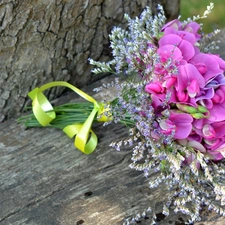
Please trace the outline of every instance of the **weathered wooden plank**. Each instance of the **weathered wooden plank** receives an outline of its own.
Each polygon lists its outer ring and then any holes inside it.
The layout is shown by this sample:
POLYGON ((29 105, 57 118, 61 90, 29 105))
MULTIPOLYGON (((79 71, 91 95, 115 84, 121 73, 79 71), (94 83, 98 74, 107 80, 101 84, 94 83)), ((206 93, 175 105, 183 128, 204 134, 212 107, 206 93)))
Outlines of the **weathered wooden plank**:
MULTIPOLYGON (((153 191, 148 189, 147 181, 143 176, 143 174, 132 170, 128 167, 132 151, 128 148, 118 152, 108 147, 111 140, 119 139, 127 135, 127 130, 120 125, 112 125, 105 127, 98 125, 95 128, 97 134, 100 138, 97 150, 92 154, 87 156, 76 150, 73 146, 72 140, 65 136, 61 131, 49 128, 24 130, 23 126, 17 124, 15 120, 11 120, 1 124, 0 139, 0 159, 1 163, 0 178, 0 225, 17 224, 35 224, 39 225, 76 224, 96 224, 100 225, 107 224, 121 224, 124 218, 144 209, 155 201, 162 200, 165 193, 162 194, 163 188, 153 191)), ((166 220, 162 220, 159 224, 180 224, 177 216, 173 217, 166 220)), ((140 223, 143 224, 149 224, 149 219, 140 223)), ((154 180, 155 173, 152 177, 154 180)))
MULTIPOLYGON (((127 212, 131 213, 135 208, 143 207, 149 204, 142 199, 149 198, 146 182, 141 173, 133 171, 128 168, 131 153, 129 149, 120 152, 116 152, 108 147, 109 141, 115 138, 120 138, 126 134, 126 130, 120 126, 116 125, 105 127, 98 127, 97 132, 100 139, 98 148, 94 154, 87 156, 74 149, 71 141, 58 130, 47 129, 35 129, 25 130, 12 120, 1 125, 0 139, 1 145, 1 181, 0 224, 76 224, 73 222, 85 220, 85 224, 108 224, 115 224, 121 222, 127 212)), ((151 198, 158 194, 157 191, 151 198)))
MULTIPOLYGON (((113 140, 117 140, 127 136, 127 130, 120 125, 111 125, 103 128, 99 123, 94 128, 99 138, 99 144, 95 152, 89 156, 85 155, 73 147, 73 141, 67 137, 59 130, 47 128, 43 129, 33 129, 25 130, 23 126, 16 123, 16 120, 9 120, 0 124, 0 225, 16 225, 20 224, 39 225, 77 225, 81 224, 90 225, 111 225, 122 224, 123 219, 145 209, 156 201, 158 202, 162 201, 166 194, 163 186, 155 190, 149 190, 147 181, 141 173, 134 171, 129 168, 131 153, 131 149, 125 147, 120 153, 114 150, 109 148, 109 143, 113 140)), ((225 224, 225 219, 219 217, 213 213, 208 213, 207 210, 203 214, 204 218, 203 222, 196 223, 196 225, 221 225, 225 224)), ((184 224, 181 216, 172 214, 169 218, 162 220, 159 214, 158 215, 159 225, 180 225, 184 224)), ((60 102, 65 102, 74 98, 74 94, 70 94, 60 99, 60 102)), ((108 80, 102 80, 92 86, 85 88, 85 91, 91 92, 92 87, 97 86, 108 80)), ((142 225, 149 224, 149 218, 138 224, 142 225)), ((157 213, 160 213, 160 203, 156 205, 157 213)), ((152 180, 157 174, 152 173, 152 180)), ((225 46, 224 41, 221 48, 225 46)))

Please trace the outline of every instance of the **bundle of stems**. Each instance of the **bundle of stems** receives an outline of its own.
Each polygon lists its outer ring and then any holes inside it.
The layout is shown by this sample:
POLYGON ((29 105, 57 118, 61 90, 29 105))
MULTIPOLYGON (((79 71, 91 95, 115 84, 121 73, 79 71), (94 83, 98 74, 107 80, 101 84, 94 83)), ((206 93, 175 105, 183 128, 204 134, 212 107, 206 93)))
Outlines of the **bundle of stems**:
MULTIPOLYGON (((56 118, 48 125, 46 126, 61 129, 65 128, 67 125, 76 124, 83 124, 87 119, 93 109, 93 103, 89 102, 80 102, 76 103, 68 103, 53 107, 56 114, 56 118)), ((26 115, 18 119, 18 122, 24 124, 27 128, 38 127, 42 127, 42 126, 38 121, 33 113, 26 115)), ((123 120, 118 121, 121 123, 127 126, 135 126, 134 121, 131 120, 129 115, 126 115, 123 120)), ((99 122, 97 119, 97 114, 92 123, 99 122)), ((113 108, 113 106, 117 101, 115 100, 110 103, 110 104, 113 108)), ((31 109, 31 107, 30 107, 26 109, 31 109)))

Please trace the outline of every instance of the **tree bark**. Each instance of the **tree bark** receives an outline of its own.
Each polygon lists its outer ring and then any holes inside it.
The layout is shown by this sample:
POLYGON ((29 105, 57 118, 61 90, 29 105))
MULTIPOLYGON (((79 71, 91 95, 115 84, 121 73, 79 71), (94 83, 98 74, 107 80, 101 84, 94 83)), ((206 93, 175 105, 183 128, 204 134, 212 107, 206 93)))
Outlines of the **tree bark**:
MULTIPOLYGON (((91 75, 91 67, 88 63, 88 58, 105 61, 109 59, 110 52, 109 45, 108 36, 113 26, 117 25, 124 26, 123 14, 128 13, 131 17, 138 16, 147 5, 156 7, 156 3, 161 3, 165 7, 167 16, 170 18, 176 17, 179 11, 179 0, 173 1, 168 4, 168 1, 135 0, 27 0, 0 0, 0 92, 0 121, 15 116, 26 106, 30 103, 27 97, 27 93, 34 88, 47 82, 59 80, 68 81, 77 86, 80 87, 100 78, 99 76, 91 75)), ((58 88, 54 88, 45 94, 51 99, 55 98, 61 94, 64 89, 58 88)))

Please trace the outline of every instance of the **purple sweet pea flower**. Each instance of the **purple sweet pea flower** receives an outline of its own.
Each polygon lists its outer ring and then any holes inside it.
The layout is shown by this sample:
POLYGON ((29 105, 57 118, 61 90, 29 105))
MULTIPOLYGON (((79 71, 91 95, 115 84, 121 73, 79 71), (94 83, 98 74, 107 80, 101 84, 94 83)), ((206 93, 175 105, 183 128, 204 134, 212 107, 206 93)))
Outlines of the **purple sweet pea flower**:
POLYGON ((205 86, 205 87, 200 90, 200 94, 196 97, 196 101, 199 101, 201 105, 205 106, 207 108, 212 108, 213 106, 213 104, 212 99, 215 94, 215 89, 218 89, 220 86, 225 85, 225 78, 223 74, 218 74, 213 78, 208 81, 205 86))
POLYGON ((215 122, 225 120, 225 78, 223 74, 219 74, 207 82, 206 86, 202 89, 200 94, 196 97, 196 101, 198 101, 205 107, 209 110, 209 115, 210 115, 208 119, 215 122))

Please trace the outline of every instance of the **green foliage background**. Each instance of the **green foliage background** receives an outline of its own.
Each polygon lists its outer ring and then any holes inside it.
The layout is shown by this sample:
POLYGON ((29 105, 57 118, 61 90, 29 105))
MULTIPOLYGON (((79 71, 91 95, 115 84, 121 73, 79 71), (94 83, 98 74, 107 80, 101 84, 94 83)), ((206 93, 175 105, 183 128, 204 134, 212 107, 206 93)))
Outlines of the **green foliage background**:
POLYGON ((183 20, 189 17, 192 17, 196 15, 203 15, 203 14, 210 2, 214 2, 214 8, 211 14, 206 19, 199 21, 204 24, 203 29, 204 33, 209 33, 213 31, 215 29, 220 29, 225 28, 225 0, 198 0, 181 0, 181 9, 180 7, 181 20, 183 20))

